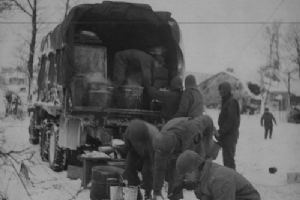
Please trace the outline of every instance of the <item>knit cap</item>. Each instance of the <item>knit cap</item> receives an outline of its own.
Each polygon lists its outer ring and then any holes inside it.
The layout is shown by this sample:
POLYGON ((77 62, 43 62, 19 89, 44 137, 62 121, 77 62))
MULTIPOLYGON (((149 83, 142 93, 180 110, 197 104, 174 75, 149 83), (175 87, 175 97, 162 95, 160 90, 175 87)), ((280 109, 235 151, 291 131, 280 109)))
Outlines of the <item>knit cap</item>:
POLYGON ((187 150, 180 154, 176 162, 176 168, 178 172, 181 176, 187 173, 191 172, 201 165, 204 161, 204 160, 200 155, 195 152, 190 150, 187 150))

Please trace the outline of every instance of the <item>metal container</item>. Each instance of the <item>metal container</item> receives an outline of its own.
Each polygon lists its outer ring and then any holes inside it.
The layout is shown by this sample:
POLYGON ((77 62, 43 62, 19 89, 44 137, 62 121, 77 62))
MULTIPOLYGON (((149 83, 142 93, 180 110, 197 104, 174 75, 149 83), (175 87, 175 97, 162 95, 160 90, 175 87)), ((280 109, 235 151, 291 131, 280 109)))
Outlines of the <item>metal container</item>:
POLYGON ((109 91, 104 89, 99 89, 101 90, 90 90, 89 93, 89 106, 94 106, 106 108, 110 106, 112 95, 113 94, 109 91))
POLYGON ((90 85, 88 95, 89 102, 89 106, 95 106, 105 108, 110 107, 112 99, 112 95, 113 87, 108 85, 104 83, 96 82, 91 82, 90 85))
POLYGON ((142 104, 143 90, 144 88, 140 86, 130 85, 125 85, 127 86, 122 86, 115 92, 117 92, 116 97, 117 106, 120 108, 129 109, 140 109, 142 108, 142 104))
POLYGON ((113 186, 120 185, 119 177, 123 174, 124 170, 121 169, 116 167, 110 166, 96 166, 92 168, 92 183, 90 193, 90 199, 93 200, 97 200, 110 199, 110 186, 113 186))

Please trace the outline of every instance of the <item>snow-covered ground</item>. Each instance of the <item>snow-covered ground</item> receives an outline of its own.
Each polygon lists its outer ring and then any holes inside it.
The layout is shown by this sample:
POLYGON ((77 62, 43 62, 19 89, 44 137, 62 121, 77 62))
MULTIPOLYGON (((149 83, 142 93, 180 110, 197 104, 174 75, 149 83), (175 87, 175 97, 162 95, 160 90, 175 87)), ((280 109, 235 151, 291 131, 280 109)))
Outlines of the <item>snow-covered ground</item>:
MULTIPOLYGON (((275 118, 277 118, 277 126, 275 125, 273 129, 273 136, 271 140, 264 140, 264 129, 260 125, 260 115, 249 116, 247 115, 242 115, 240 130, 240 136, 237 147, 236 154, 237 171, 242 174, 253 183, 253 184, 260 193, 263 200, 296 200, 300 199, 300 184, 287 184, 287 173, 292 172, 300 172, 300 124, 295 124, 287 123, 281 115, 274 113, 275 118), (274 174, 270 174, 268 170, 270 167, 276 167, 278 171, 274 174)), ((214 118, 215 125, 217 120, 218 111, 211 110, 207 112, 214 118)), ((219 154, 216 162, 222 164, 222 156, 219 154)))
MULTIPOLYGON (((278 125, 274 127, 273 140, 264 140, 263 129, 260 125, 258 115, 252 116, 243 115, 240 130, 240 137, 238 142, 236 159, 238 171, 251 181, 260 193, 263 200, 300 200, 300 183, 287 184, 287 173, 292 172, 300 172, 300 125, 287 123, 283 121, 278 120, 278 125), (268 172, 268 167, 276 167, 278 171, 274 175, 268 172)), ((34 146, 29 144, 28 139, 28 126, 29 120, 19 121, 11 119, 4 119, 0 124, 0 152, 5 153, 9 153, 8 159, 0 155, 0 200, 5 197, 9 200, 31 200, 68 200, 72 199, 81 200, 89 200, 89 189, 83 190, 80 187, 80 181, 66 178, 66 172, 57 173, 50 170, 47 163, 41 161, 38 151, 38 145, 34 146), (20 153, 15 151, 25 150, 20 153), (26 168, 22 167, 22 161, 26 168), (16 175, 20 173, 20 178, 16 175)), ((184 191, 185 199, 196 199, 192 191, 184 191)), ((208 110, 207 113, 212 116, 215 122, 217 121, 218 111, 214 110, 208 110)), ((216 162, 221 163, 221 155, 219 155, 216 162)))

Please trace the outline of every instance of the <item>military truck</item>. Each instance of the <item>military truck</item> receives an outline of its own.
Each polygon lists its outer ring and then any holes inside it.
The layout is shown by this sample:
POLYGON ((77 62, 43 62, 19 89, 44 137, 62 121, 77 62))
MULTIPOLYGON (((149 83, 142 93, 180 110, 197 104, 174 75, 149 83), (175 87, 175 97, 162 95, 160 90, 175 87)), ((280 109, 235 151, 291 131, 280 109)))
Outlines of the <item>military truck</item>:
POLYGON ((116 89, 114 82, 114 56, 117 52, 127 49, 133 49, 144 50, 153 46, 162 46, 166 49, 165 58, 165 67, 168 71, 167 80, 162 80, 169 84, 173 77, 183 72, 183 56, 179 45, 180 41, 180 33, 178 24, 171 16, 171 12, 153 11, 149 5, 106 1, 98 4, 83 4, 73 7, 65 19, 43 38, 40 49, 37 98, 35 102, 29 109, 31 113, 31 119, 29 129, 31 143, 40 145, 40 153, 42 159, 49 162, 51 168, 56 171, 64 170, 66 165, 71 162, 84 150, 96 150, 100 147, 110 145, 113 139, 121 139, 128 123, 133 119, 142 119, 158 126, 164 123, 159 108, 152 105, 153 101, 147 97, 145 89, 142 85, 125 85, 116 89))

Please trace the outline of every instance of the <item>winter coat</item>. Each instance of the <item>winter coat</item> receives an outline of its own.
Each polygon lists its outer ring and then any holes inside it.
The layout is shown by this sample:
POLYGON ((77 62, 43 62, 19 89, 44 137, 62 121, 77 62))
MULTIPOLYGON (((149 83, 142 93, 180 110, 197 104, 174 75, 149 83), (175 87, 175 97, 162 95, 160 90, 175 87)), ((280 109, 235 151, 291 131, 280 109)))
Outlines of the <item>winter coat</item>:
POLYGON ((158 129, 153 125, 142 120, 139 120, 135 119, 137 120, 132 120, 128 126, 124 134, 125 145, 126 151, 135 151, 139 156, 144 157, 142 156, 150 157, 153 162, 154 149, 153 146, 157 137, 161 135, 158 129), (143 137, 141 133, 145 133, 143 137), (137 136, 141 134, 141 137, 137 136))
POLYGON ((267 128, 272 128, 273 126, 273 121, 276 125, 276 121, 272 113, 268 111, 265 111, 261 118, 261 125, 267 128))
POLYGON ((114 66, 113 71, 114 69, 113 78, 114 82, 118 85, 127 84, 136 84, 146 86, 150 86, 152 77, 151 76, 155 60, 151 55, 144 52, 140 50, 134 49, 127 49, 129 50, 124 50, 116 53, 114 59, 114 66))
POLYGON ((127 127, 126 131, 124 135, 125 142, 127 149, 126 167, 124 172, 123 177, 128 180, 128 184, 137 186, 141 184, 140 179, 137 172, 141 172, 143 183, 143 188, 149 192, 152 190, 153 178, 153 173, 154 153, 153 144, 155 139, 160 133, 158 129, 154 126, 144 121, 140 120, 132 120, 128 127, 127 127))
POLYGON ((195 87, 189 87, 191 88, 186 88, 182 95, 180 102, 179 107, 174 117, 189 117, 193 118, 203 114, 204 108, 203 101, 203 97, 200 91, 195 87))
POLYGON ((154 177, 153 188, 155 194, 160 194, 161 188, 162 188, 168 166, 167 166, 173 158, 176 160, 180 153, 188 149, 193 150, 205 157, 209 147, 205 144, 212 140, 212 131, 214 128, 212 119, 208 115, 203 115, 197 117, 193 119, 185 118, 175 118, 169 121, 162 129, 161 133, 162 135, 156 139, 154 149, 155 153, 154 170, 154 177))
POLYGON ((231 94, 226 97, 222 99, 222 104, 221 111, 219 115, 218 121, 220 138, 219 139, 220 142, 232 142, 236 143, 239 136, 239 131, 238 131, 240 124, 240 111, 239 104, 236 99, 233 98, 231 94))
POLYGON ((258 192, 252 185, 248 180, 234 170, 209 161, 205 161, 205 163, 200 173, 199 181, 195 189, 195 194, 197 198, 207 200, 260 200, 260 196, 258 192))

